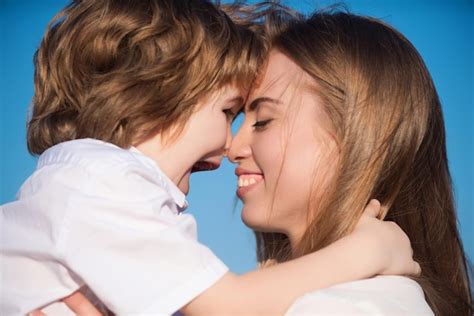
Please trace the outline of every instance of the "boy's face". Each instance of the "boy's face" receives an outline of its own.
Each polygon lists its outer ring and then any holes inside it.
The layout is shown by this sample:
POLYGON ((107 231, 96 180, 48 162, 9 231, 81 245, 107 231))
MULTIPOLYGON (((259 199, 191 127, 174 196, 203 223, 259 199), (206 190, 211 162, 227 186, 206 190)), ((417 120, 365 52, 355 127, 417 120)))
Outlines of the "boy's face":
POLYGON ((197 109, 186 124, 184 130, 176 140, 170 144, 164 146, 160 133, 135 146, 141 152, 155 160, 163 171, 186 195, 189 191, 189 177, 192 172, 211 170, 218 168, 232 140, 231 127, 232 120, 242 107, 244 98, 241 90, 232 85, 226 85, 209 96, 198 104, 197 109))

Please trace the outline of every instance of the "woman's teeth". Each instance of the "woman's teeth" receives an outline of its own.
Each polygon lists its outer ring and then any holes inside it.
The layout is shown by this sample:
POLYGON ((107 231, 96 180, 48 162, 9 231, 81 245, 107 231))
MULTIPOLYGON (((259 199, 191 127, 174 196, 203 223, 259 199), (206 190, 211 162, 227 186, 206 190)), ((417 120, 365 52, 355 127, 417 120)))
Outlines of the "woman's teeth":
POLYGON ((243 175, 239 176, 238 181, 238 187, 245 187, 256 183, 261 181, 263 179, 263 175, 253 174, 251 175, 243 175))
POLYGON ((256 180, 252 178, 253 179, 247 180, 239 179, 238 183, 238 187, 245 187, 249 185, 257 183, 256 182, 256 180))

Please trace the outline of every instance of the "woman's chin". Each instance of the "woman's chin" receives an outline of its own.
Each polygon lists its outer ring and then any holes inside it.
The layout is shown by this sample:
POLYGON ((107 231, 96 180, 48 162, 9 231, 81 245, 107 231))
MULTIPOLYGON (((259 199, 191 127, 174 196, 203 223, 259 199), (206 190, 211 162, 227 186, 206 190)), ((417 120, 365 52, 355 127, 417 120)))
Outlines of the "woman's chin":
POLYGON ((261 215, 263 214, 258 214, 258 212, 253 212, 255 211, 250 212, 248 211, 244 208, 242 211, 241 217, 242 221, 246 226, 255 231, 262 232, 274 232, 278 231, 271 225, 271 222, 267 219, 269 218, 261 215))

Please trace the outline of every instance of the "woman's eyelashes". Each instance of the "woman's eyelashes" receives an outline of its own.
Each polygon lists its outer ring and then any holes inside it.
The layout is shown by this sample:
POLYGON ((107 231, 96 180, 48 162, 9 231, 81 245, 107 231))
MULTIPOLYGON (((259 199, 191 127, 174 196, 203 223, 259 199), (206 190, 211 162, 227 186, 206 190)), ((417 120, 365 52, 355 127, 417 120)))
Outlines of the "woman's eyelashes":
POLYGON ((264 120, 258 120, 251 126, 253 127, 255 131, 260 131, 264 130, 273 119, 268 119, 264 120))

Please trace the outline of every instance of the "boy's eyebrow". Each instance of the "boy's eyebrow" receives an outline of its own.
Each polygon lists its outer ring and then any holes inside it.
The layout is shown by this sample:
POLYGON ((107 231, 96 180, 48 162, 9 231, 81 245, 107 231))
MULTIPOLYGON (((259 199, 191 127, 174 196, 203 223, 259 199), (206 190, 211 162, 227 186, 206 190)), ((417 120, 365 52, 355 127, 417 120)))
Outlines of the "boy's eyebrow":
POLYGON ((229 103, 235 103, 236 105, 243 106, 244 102, 244 98, 241 96, 237 96, 233 98, 232 98, 226 101, 229 103))
POLYGON ((248 107, 247 111, 255 111, 260 104, 265 102, 270 103, 276 104, 278 105, 283 103, 279 100, 268 97, 260 97, 255 99, 248 105, 248 107))

